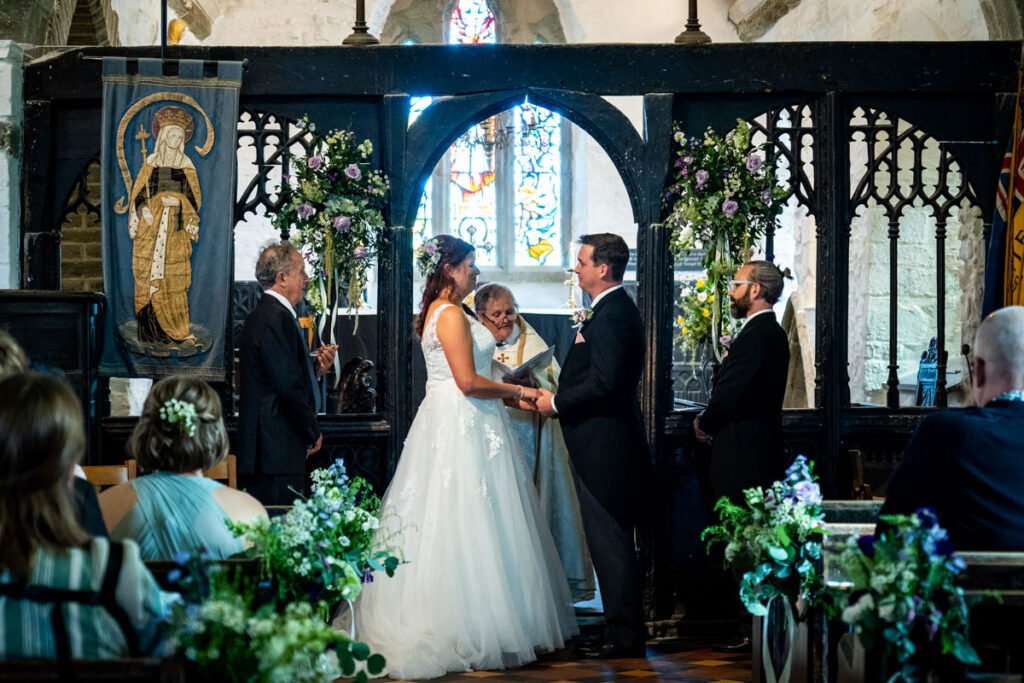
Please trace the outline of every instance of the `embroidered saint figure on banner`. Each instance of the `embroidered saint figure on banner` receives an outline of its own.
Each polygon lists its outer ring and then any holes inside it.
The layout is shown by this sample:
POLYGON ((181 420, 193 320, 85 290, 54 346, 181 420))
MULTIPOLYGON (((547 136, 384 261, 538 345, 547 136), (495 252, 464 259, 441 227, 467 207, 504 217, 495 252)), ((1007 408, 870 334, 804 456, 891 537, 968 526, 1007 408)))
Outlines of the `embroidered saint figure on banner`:
POLYGON ((176 60, 173 64, 150 58, 104 57, 103 62, 103 124, 101 156, 104 290, 106 295, 103 353, 99 371, 105 376, 161 378, 179 374, 208 381, 225 381, 231 356, 229 340, 232 294, 233 234, 237 186, 236 157, 242 63, 235 61, 176 60))
POLYGON ((128 236, 132 243, 131 269, 134 282, 134 323, 121 323, 121 333, 129 348, 137 353, 158 356, 176 355, 184 358, 210 349, 210 334, 205 328, 191 321, 188 297, 192 282, 193 250, 199 239, 202 204, 201 181, 195 165, 188 153, 188 144, 196 133, 195 117, 186 107, 175 104, 160 107, 152 115, 149 133, 143 121, 138 122, 134 139, 138 141, 141 162, 137 175, 131 179, 125 147, 125 138, 135 117, 144 118, 145 106, 168 99, 191 104, 207 124, 207 144, 194 147, 197 153, 205 157, 214 147, 214 135, 205 112, 190 98, 171 93, 156 93, 135 103, 120 121, 117 155, 128 193, 127 205, 122 197, 113 208, 117 214, 128 213, 128 236), (146 143, 155 138, 152 151, 146 143))
MULTIPOLYGON (((198 241, 202 198, 199 178, 194 165, 185 150, 185 145, 194 135, 193 117, 181 107, 167 105, 154 114, 151 131, 156 140, 154 151, 148 155, 135 180, 129 199, 129 236, 133 241, 132 269, 135 283, 135 310, 140 344, 195 345, 196 337, 190 330, 188 291, 191 284, 191 259, 194 243, 198 241)), ((146 135, 140 124, 139 139, 144 151, 146 135)))

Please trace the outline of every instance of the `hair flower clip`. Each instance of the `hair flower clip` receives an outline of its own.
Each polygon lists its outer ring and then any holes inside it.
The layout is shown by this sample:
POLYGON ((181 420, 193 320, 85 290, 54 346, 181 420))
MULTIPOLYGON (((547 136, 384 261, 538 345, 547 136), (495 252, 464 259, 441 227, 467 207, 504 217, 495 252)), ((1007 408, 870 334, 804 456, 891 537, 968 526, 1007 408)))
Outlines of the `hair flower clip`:
POLYGON ((173 398, 164 402, 160 409, 160 418, 171 425, 178 425, 178 429, 191 437, 196 436, 196 420, 197 416, 195 406, 193 403, 173 398))
POLYGON ((424 278, 429 278, 436 269, 441 260, 442 254, 438 238, 432 238, 424 243, 422 246, 417 248, 415 256, 420 272, 424 278))

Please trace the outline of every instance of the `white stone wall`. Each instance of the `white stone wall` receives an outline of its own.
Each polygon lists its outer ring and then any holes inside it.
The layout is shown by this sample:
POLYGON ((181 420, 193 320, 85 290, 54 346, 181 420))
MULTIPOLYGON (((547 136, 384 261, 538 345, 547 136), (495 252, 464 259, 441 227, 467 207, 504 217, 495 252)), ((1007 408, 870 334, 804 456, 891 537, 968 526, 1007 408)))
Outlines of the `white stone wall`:
MULTIPOLYGON (((0 288, 16 288, 20 286, 19 250, 20 218, 20 168, 21 154, 0 148, 0 288)), ((16 42, 0 39, 0 126, 10 127, 13 147, 18 150, 22 147, 21 132, 23 113, 23 52, 16 42)))

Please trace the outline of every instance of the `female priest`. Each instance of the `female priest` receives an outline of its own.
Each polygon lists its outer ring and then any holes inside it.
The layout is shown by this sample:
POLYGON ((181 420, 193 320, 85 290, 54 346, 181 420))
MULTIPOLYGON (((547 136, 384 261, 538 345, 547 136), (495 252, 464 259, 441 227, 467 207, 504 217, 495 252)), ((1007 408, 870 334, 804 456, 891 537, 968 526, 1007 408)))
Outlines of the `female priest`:
MULTIPOLYGON (((594 595, 595 587, 593 567, 586 544, 571 464, 558 421, 508 405, 508 411, 514 434, 519 440, 538 493, 542 510, 547 520, 575 601, 590 600, 594 595)), ((492 369, 494 381, 501 381, 505 374, 518 368, 546 350, 548 346, 536 331, 519 315, 517 303, 510 289, 500 284, 492 283, 479 288, 474 295, 474 305, 479 319, 497 340, 492 369)), ((532 369, 528 374, 531 385, 557 392, 560 368, 553 356, 550 361, 532 369)))

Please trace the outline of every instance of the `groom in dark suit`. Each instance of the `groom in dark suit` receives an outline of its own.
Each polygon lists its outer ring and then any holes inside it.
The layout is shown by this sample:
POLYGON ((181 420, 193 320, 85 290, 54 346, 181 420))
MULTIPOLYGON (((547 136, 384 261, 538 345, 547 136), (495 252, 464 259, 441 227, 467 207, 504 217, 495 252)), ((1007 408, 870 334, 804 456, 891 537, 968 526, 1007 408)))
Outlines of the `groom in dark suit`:
POLYGON ((645 627, 642 603, 642 578, 636 555, 634 532, 642 508, 651 466, 636 393, 644 367, 645 345, 641 315, 621 284, 630 252, 620 236, 606 233, 582 236, 575 270, 581 289, 591 296, 592 304, 580 318, 575 340, 562 367, 557 396, 545 391, 537 402, 538 411, 550 417, 558 417, 577 477, 577 487, 586 538, 596 571, 606 620, 605 641, 600 647, 582 652, 586 656, 609 658, 645 656, 645 627))
POLYGON ((325 372, 334 361, 334 346, 322 346, 317 351, 315 369, 294 309, 303 298, 308 280, 301 255, 289 242, 283 242, 265 248, 257 260, 256 277, 265 290, 256 307, 246 320, 240 339, 240 446, 238 468, 244 487, 264 504, 290 504, 305 487, 306 458, 319 450, 323 443, 317 420, 318 407, 317 375, 325 372))

